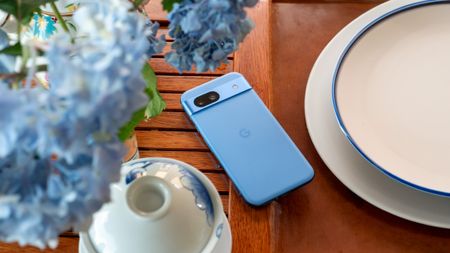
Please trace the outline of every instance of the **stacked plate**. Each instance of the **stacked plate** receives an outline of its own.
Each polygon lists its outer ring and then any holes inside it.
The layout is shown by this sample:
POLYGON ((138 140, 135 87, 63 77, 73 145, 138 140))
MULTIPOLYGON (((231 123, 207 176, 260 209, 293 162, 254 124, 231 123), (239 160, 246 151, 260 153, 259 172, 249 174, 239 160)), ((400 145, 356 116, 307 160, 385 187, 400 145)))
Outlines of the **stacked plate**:
POLYGON ((314 144, 320 155, 332 172, 349 188, 361 197, 376 206, 395 215, 420 223, 450 229, 450 1, 438 0, 391 0, 365 13, 342 30, 327 46, 318 59, 311 73, 305 99, 307 125, 314 144))

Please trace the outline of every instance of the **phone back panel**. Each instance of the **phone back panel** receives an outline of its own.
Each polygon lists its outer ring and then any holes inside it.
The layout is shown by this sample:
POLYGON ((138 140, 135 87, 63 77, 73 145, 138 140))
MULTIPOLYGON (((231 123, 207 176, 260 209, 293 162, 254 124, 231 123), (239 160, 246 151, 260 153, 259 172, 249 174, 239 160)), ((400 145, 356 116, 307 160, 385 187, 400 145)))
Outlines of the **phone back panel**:
POLYGON ((192 120, 203 137, 224 168, 227 173, 247 202, 254 205, 261 205, 311 180, 314 174, 312 168, 281 126, 247 82, 240 74, 232 73, 198 87, 193 92, 187 91, 182 97, 182 103, 192 120), (196 111, 195 105, 189 102, 198 95, 214 90, 219 90, 221 95, 229 91, 223 86, 228 87, 234 87, 238 84, 238 91, 230 97, 220 100, 206 108, 196 111))

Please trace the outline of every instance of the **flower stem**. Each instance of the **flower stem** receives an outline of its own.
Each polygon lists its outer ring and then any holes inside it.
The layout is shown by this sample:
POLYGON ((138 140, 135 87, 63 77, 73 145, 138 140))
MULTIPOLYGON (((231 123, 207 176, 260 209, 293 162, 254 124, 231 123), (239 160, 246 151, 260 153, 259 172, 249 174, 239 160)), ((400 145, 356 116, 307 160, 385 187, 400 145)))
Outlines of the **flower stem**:
POLYGON ((16 42, 21 43, 21 32, 22 28, 21 23, 21 19, 18 19, 17 22, 17 39, 18 41, 16 42))
POLYGON ((50 2, 51 7, 57 18, 59 23, 60 23, 64 31, 70 34, 69 28, 68 27, 65 21, 62 17, 61 14, 54 1, 50 2))

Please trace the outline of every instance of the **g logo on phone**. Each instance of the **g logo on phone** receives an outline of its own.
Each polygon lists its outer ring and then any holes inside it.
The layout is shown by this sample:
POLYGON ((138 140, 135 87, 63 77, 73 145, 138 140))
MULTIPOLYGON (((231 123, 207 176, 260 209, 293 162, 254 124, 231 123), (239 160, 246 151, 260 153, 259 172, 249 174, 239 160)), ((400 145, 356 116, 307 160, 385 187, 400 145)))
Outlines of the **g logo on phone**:
POLYGON ((249 130, 245 128, 244 128, 240 130, 239 135, 244 138, 248 138, 251 134, 250 130, 249 130))

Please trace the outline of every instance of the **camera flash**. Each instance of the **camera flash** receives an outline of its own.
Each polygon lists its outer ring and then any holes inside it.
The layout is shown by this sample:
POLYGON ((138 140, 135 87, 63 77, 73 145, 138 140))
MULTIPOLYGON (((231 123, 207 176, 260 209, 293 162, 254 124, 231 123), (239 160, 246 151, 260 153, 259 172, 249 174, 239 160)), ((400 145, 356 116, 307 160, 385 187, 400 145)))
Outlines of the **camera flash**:
POLYGON ((234 84, 233 83, 232 88, 236 90, 237 89, 240 87, 236 84, 234 84))

